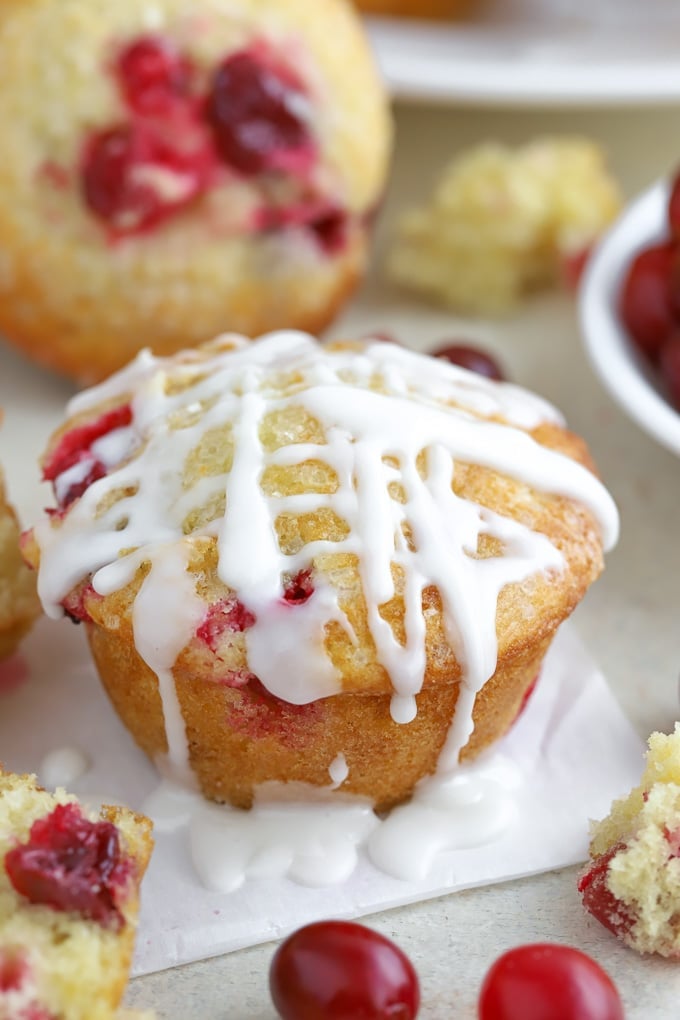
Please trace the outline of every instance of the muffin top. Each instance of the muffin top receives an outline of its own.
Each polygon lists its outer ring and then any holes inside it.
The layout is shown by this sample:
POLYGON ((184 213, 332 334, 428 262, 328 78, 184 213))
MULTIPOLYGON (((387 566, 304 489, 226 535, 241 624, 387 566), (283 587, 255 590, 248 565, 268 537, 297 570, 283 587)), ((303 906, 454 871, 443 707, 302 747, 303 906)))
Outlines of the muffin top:
POLYGON ((565 429, 555 408, 516 386, 491 381, 452 365, 382 341, 321 344, 306 334, 279 331, 253 342, 227 335, 197 350, 162 360, 144 352, 124 370, 70 402, 68 420, 51 439, 43 463, 45 477, 53 482, 58 507, 26 540, 26 556, 40 566, 39 589, 47 613, 76 615, 112 629, 131 627, 137 651, 156 672, 203 653, 203 669, 248 669, 274 694, 297 705, 343 691, 392 694, 393 717, 404 722, 415 715, 415 696, 424 684, 462 679, 472 698, 495 669, 497 658, 523 647, 532 635, 545 636, 569 613, 602 567, 602 551, 616 540, 617 516, 613 502, 591 469, 584 444, 565 429))

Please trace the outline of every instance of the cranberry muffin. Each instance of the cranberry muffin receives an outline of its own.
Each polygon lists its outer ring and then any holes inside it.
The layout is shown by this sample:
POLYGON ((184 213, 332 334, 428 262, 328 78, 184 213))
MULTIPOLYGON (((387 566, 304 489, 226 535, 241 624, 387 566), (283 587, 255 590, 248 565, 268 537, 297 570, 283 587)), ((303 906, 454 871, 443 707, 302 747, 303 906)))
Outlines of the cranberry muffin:
POLYGON ((206 796, 247 808, 259 783, 297 781, 327 789, 331 765, 341 757, 347 769, 341 792, 362 795, 383 809, 408 797, 419 779, 436 771, 444 775, 497 740, 513 724, 556 630, 603 568, 603 548, 616 538, 615 506, 594 473, 584 444, 567 431, 555 409, 527 392, 385 342, 320 344, 306 334, 280 331, 253 342, 229 336, 182 355, 160 360, 146 354, 105 383, 76 397, 44 456, 44 475, 53 482, 58 506, 27 538, 26 555, 39 570, 39 590, 48 613, 82 620, 101 678, 118 713, 148 756, 173 777, 199 785, 206 796))
POLYGON ((136 0, 8 0, 0 8, 0 143, 5 154, 0 171, 0 330, 29 356, 82 382, 99 379, 125 363, 144 345, 163 355, 230 329, 251 335, 284 325, 320 330, 331 320, 363 275, 371 225, 385 184, 391 135, 388 101, 357 13, 343 0, 160 0, 151 7, 136 0), (38 39, 50 41, 47 56, 38 39))

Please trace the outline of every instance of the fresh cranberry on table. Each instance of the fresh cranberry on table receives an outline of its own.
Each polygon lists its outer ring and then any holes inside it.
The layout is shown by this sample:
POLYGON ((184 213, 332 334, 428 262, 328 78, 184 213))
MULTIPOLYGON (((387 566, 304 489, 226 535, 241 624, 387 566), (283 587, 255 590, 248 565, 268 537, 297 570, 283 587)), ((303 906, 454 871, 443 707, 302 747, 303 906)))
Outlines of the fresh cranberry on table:
POLYGON ((350 921, 320 921, 301 928, 286 939, 276 951, 270 967, 269 982, 272 999, 282 1020, 413 1020, 418 1012, 420 997, 417 975, 408 958, 392 941, 364 926, 350 921))
POLYGON ((623 1008, 617 989, 605 971, 589 956, 574 948, 548 943, 539 943, 515 947, 498 958, 487 973, 481 988, 478 1007, 478 1020, 585 1020, 624 1020, 623 1008))
POLYGON ((475 346, 461 343, 454 343, 440 346, 431 352, 434 357, 442 359, 493 380, 502 381, 505 376, 497 360, 490 354, 484 350, 475 346))

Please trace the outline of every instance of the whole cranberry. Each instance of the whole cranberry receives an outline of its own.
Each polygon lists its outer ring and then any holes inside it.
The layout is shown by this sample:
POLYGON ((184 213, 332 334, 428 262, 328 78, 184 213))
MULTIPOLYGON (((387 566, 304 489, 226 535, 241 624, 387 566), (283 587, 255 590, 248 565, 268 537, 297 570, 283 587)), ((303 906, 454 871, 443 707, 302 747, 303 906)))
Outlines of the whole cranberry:
POLYGON ((672 236, 677 239, 680 239, 680 172, 672 180, 667 212, 668 216, 668 222, 672 236))
POLYGON ((676 245, 672 242, 664 242, 644 249, 637 254, 628 268, 620 295, 620 311, 623 322, 637 348, 651 360, 655 360, 663 343, 675 329, 675 318, 673 310, 670 283, 674 260, 676 256, 676 245))
POLYGON ((570 947, 540 943, 516 947, 503 954, 492 966, 485 977, 479 998, 478 1011, 479 1020, 584 1020, 624 1020, 623 1008, 617 989, 605 971, 585 953, 570 947))
POLYGON ((270 967, 269 982, 272 999, 282 1020, 407 1020, 415 1019, 419 1006, 419 984, 414 968, 404 953, 390 940, 363 925, 346 921, 323 921, 307 925, 289 936, 276 951, 270 967))
POLYGON ((504 380, 505 376, 497 360, 485 350, 471 345, 460 343, 456 343, 441 346, 431 352, 434 357, 442 359, 493 380, 500 381, 504 380))

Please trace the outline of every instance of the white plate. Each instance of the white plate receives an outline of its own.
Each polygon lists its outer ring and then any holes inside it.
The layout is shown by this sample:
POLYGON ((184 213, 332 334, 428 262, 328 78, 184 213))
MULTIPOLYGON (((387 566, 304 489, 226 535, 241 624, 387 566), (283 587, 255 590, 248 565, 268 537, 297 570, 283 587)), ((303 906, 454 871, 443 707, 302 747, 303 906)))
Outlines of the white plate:
POLYGON ((680 5, 677 0, 489 0, 479 0, 479 12, 464 22, 431 22, 369 17, 368 26, 380 65, 394 97, 408 99, 539 106, 614 104, 649 104, 680 99, 680 5))
POLYGON ((628 207, 602 240, 591 258, 580 289, 579 300, 580 319, 586 348, 594 368, 608 391, 633 420, 665 447, 680 455, 680 414, 667 402, 653 374, 634 348, 623 327, 618 311, 618 297, 624 274, 635 252, 662 239, 667 233, 666 214, 669 192, 668 181, 660 181, 640 196, 628 207))

